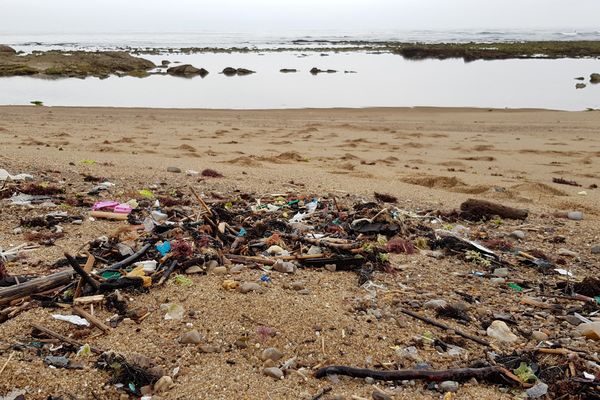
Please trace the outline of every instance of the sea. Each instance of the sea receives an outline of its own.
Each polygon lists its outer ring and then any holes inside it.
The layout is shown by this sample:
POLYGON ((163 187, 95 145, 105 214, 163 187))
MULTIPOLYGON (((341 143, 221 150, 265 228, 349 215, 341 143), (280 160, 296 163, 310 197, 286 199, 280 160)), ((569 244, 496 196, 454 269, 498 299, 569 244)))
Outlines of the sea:
POLYGON ((88 106, 241 109, 404 107, 432 106, 437 107, 537 108, 575 111, 600 108, 600 86, 588 83, 590 74, 600 72, 600 59, 521 59, 465 62, 461 59, 435 60, 410 60, 378 49, 379 45, 389 42, 439 43, 444 42, 497 42, 556 40, 600 40, 600 30, 524 30, 376 31, 355 32, 333 31, 298 31, 274 34, 267 32, 129 32, 109 33, 95 32, 63 34, 54 32, 18 33, 2 32, 0 26, 0 43, 7 44, 22 52, 54 50, 73 51, 122 50, 137 53, 159 65, 165 59, 173 65, 188 64, 207 69, 210 73, 207 77, 182 78, 164 75, 153 75, 143 78, 130 77, 45 79, 34 77, 0 77, 0 105, 26 105, 33 101, 40 101, 49 106, 88 106), (246 68, 257 72, 253 75, 228 77, 219 72, 228 66, 246 68), (207 48, 221 51, 183 54, 180 48, 207 48), (308 71, 314 67, 338 72, 313 75, 308 71), (297 69, 297 73, 280 73, 281 68, 297 69), (354 51, 335 51, 348 46, 357 47, 354 51), (241 48, 251 49, 247 52, 221 50, 241 48), (585 82, 586 88, 576 89, 575 84, 585 82))

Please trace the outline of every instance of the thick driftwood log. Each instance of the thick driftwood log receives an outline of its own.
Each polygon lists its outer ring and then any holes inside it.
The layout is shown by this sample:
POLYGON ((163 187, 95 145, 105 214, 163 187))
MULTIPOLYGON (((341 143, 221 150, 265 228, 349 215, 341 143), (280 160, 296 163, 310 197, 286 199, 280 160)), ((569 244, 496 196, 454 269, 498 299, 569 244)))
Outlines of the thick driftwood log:
POLYGON ((507 381, 516 384, 520 384, 519 379, 509 371, 502 367, 466 368, 442 370, 389 370, 385 371, 357 368, 342 366, 329 366, 317 370, 315 374, 316 378, 323 378, 329 375, 343 375, 358 378, 365 378, 369 377, 376 380, 387 381, 397 381, 417 379, 421 380, 438 382, 450 380, 455 381, 465 381, 474 378, 487 381, 496 382, 502 382, 503 378, 507 381))
POLYGON ((38 293, 53 289, 72 282, 75 271, 71 270, 63 271, 54 274, 30 280, 24 283, 4 288, 0 288, 0 306, 4 306, 16 300, 38 293))
POLYGON ((469 219, 488 219, 497 216, 506 219, 526 219, 528 215, 528 211, 523 209, 518 209, 483 200, 469 199, 460 205, 461 215, 469 219))

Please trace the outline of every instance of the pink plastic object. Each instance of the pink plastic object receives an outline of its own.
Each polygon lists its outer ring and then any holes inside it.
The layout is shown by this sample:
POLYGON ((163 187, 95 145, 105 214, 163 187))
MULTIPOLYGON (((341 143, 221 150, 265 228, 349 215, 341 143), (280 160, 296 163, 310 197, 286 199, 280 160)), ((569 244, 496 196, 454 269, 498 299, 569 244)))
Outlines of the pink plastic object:
POLYGON ((118 205, 114 207, 114 212, 117 213, 128 214, 132 212, 132 207, 128 204, 124 204, 126 203, 122 204, 118 204, 118 205))
POLYGON ((97 202, 93 205, 92 210, 95 211, 105 209, 112 209, 119 205, 119 203, 114 201, 99 201, 101 202, 97 202))

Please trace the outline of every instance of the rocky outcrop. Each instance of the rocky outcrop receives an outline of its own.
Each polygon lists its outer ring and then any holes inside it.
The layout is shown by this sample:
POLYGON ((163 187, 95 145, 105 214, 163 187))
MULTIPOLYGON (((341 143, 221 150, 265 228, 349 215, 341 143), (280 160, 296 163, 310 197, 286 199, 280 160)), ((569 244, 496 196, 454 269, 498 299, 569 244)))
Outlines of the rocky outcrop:
POLYGON ((226 67, 222 72, 224 75, 229 76, 236 76, 234 75, 242 76, 252 74, 256 72, 245 68, 240 68, 226 67))
POLYGON ((199 69, 189 64, 185 64, 178 66, 172 67, 167 69, 167 73, 171 75, 180 76, 187 76, 187 77, 196 75, 200 75, 201 77, 205 77, 209 73, 206 69, 202 68, 199 69))
POLYGON ((4 45, 0 44, 0 53, 15 54, 16 54, 16 50, 6 45, 4 45))
POLYGON ((49 51, 25 55, 18 55, 8 52, 0 52, 0 76, 35 75, 40 75, 58 77, 73 77, 84 78, 88 76, 92 76, 104 78, 112 74, 119 75, 126 75, 142 77, 147 75, 149 70, 155 67, 154 63, 145 59, 132 56, 126 52, 109 51, 103 52, 92 52, 78 51, 74 52, 49 51))

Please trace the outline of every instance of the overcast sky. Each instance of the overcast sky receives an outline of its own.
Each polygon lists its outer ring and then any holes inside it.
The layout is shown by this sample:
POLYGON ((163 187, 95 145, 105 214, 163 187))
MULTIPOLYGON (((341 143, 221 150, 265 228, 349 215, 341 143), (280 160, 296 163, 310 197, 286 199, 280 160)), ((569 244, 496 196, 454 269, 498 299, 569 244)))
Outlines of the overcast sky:
POLYGON ((56 33, 146 31, 216 31, 261 32, 310 29, 357 30, 376 30, 393 29, 397 30, 492 29, 506 28, 531 29, 600 30, 598 0, 313 0, 86 0, 0 0, 0 32, 11 33, 51 32, 56 33))

